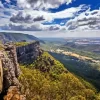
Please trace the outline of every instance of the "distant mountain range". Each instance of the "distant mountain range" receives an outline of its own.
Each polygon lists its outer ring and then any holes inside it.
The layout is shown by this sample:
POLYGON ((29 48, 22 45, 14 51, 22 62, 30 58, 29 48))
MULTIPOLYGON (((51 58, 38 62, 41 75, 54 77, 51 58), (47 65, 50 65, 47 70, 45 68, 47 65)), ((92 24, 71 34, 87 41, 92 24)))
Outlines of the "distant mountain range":
POLYGON ((25 41, 30 42, 36 40, 34 41, 38 41, 43 43, 45 42, 36 37, 32 35, 20 33, 16 33, 4 32, 0 32, 0 39, 3 43, 10 42, 14 42, 25 41))

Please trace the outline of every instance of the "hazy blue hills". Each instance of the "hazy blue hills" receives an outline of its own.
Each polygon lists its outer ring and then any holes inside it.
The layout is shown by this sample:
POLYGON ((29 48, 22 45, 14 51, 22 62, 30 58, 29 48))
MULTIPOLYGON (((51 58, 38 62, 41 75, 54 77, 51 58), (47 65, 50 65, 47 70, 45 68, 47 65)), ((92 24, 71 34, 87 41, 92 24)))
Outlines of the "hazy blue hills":
POLYGON ((25 40, 26 41, 30 42, 36 40, 34 41, 39 41, 43 43, 45 42, 32 35, 20 33, 16 33, 4 32, 0 32, 0 39, 3 43, 8 42, 17 42, 25 40))

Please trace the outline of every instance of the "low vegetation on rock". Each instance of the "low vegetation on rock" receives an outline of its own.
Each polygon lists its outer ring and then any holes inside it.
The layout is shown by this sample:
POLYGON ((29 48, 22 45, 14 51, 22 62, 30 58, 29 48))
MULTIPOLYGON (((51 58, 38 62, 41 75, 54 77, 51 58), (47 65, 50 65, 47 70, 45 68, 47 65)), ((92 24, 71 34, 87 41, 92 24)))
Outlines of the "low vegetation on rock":
POLYGON ((25 46, 31 43, 29 42, 17 42, 14 44, 18 47, 25 46))

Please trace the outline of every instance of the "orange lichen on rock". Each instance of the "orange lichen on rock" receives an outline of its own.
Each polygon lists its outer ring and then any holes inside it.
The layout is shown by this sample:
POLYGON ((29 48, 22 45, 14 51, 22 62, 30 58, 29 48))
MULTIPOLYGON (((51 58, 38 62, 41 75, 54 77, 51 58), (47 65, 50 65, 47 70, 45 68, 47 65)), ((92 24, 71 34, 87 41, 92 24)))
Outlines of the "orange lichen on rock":
POLYGON ((4 98, 4 100, 26 100, 24 95, 21 95, 18 88, 15 86, 11 86, 8 90, 7 94, 4 98))

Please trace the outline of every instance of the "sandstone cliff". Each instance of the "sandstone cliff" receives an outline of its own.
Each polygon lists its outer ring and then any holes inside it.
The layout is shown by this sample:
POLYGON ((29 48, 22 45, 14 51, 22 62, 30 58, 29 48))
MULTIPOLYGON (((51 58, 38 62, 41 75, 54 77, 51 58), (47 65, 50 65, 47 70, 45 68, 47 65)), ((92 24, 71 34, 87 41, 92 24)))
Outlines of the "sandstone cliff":
POLYGON ((18 78, 21 72, 20 69, 18 62, 23 64, 27 64, 31 63, 35 60, 41 55, 43 51, 40 49, 39 42, 33 42, 26 45, 18 46, 16 46, 12 43, 9 43, 5 44, 2 48, 4 49, 0 49, 0 94, 1 92, 0 96, 0 100, 3 100, 4 97, 4 100, 25 100, 25 97, 24 96, 20 94, 20 90, 19 90, 21 85, 18 80, 18 78), (5 97, 3 96, 6 95, 5 97))
POLYGON ((16 50, 17 52, 18 62, 24 64, 29 64, 33 62, 33 61, 37 59, 37 57, 41 55, 43 51, 40 49, 40 45, 38 41, 30 43, 27 45, 21 46, 17 46, 16 50))
MULTIPOLYGON (((19 88, 20 86, 20 84, 18 80, 18 77, 20 74, 21 73, 20 70, 17 60, 16 47, 12 44, 6 44, 3 48, 5 49, 0 50, 0 94, 1 92, 0 96, 0 100, 4 99, 3 98, 3 97, 11 86, 16 86, 16 88, 19 88)), ((6 99, 9 100, 11 99, 6 99)), ((14 100, 13 98, 12 100, 14 100)))

